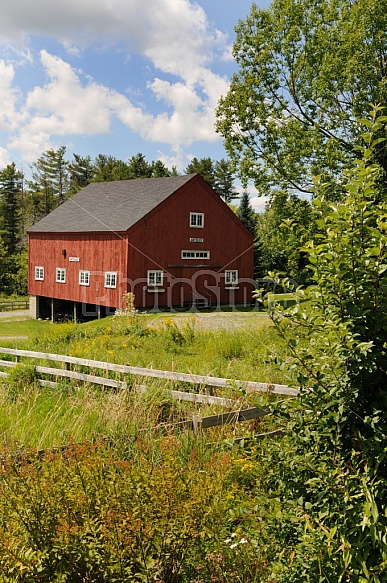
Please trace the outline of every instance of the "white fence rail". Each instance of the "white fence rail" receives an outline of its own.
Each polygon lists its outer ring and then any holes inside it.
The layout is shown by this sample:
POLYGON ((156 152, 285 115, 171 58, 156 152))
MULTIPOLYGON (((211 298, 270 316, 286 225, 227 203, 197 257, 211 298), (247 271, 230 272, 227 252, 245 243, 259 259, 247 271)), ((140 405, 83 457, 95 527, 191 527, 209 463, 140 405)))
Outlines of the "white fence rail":
MULTIPOLYGON (((71 364, 87 367, 91 369, 96 369, 149 378, 157 378, 186 383, 211 388, 229 388, 231 387, 248 392, 260 392, 291 396, 298 396, 298 390, 284 385, 222 378, 210 376, 206 376, 137 367, 62 355, 0 347, 0 354, 15 356, 16 362, 20 361, 20 357, 31 358, 37 360, 45 360, 52 361, 64 364, 67 373, 61 369, 47 369, 46 374, 51 374, 59 376, 66 376, 69 378, 76 378, 73 371, 69 371, 71 364)), ((0 366, 8 366, 9 361, 1 361, 0 366)), ((87 378, 84 378, 84 381, 93 382, 87 378)), ((108 386, 114 386, 107 383, 104 383, 108 386)), ((83 375, 87 377, 91 375, 83 375)), ((111 379, 104 379, 108 381, 111 379)))

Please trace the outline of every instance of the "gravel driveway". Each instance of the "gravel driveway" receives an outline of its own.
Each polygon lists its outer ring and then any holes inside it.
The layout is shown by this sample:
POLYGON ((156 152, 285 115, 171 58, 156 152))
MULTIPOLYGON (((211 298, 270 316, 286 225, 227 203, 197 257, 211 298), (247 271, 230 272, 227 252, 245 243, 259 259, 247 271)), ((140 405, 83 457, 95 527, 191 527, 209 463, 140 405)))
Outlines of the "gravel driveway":
POLYGON ((23 310, 19 311, 0 311, 0 318, 5 319, 21 318, 25 318, 29 316, 29 310, 23 310))

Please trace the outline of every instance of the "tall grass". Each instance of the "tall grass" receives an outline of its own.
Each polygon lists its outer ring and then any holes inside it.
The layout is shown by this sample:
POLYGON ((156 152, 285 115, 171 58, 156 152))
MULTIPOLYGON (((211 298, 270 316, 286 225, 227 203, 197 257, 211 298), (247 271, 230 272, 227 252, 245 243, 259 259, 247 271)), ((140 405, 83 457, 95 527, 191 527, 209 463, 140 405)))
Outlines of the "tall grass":
POLYGON ((150 317, 139 316, 133 321, 128 321, 124 318, 111 318, 91 326, 84 324, 68 324, 46 325, 39 328, 39 333, 31 334, 28 342, 22 343, 23 347, 33 350, 66 354, 73 356, 136 366, 245 380, 274 383, 281 383, 285 381, 284 374, 273 365, 276 356, 284 351, 276 332, 266 319, 259 321, 258 329, 215 330, 203 329, 191 318, 177 324, 169 317, 155 320, 150 317))
MULTIPOLYGON (((144 367, 246 380, 274 383, 286 380, 273 364, 277 351, 282 350, 273 328, 261 319, 258 330, 236 331, 201 329, 195 318, 189 316, 177 322, 169 317, 160 318, 123 316, 90 323, 89 325, 36 323, 39 327, 31 327, 30 339, 16 344, 35 351, 49 352, 144 367)), ((34 382, 37 378, 32 369, 32 361, 26 358, 22 364, 9 371, 10 379, 0 383, 0 434, 5 442, 14 441, 42 448, 63 443, 71 439, 76 441, 93 440, 102 435, 118 440, 168 421, 175 422, 190 418, 195 410, 194 406, 172 401, 164 389, 181 389, 180 385, 147 379, 148 392, 140 396, 131 386, 144 381, 135 377, 124 377, 131 390, 115 392, 78 383, 62 383, 56 388, 42 388, 34 382)), ((230 386, 216 394, 234 399, 240 407, 252 405, 266 406, 265 397, 250 395, 246 402, 242 393, 231 381, 230 386)), ((236 433, 226 428, 217 431, 218 437, 227 439, 236 433)), ((213 407, 199 407, 202 415, 220 411, 213 407)), ((240 436, 245 434, 245 428, 238 429, 240 436)))
MULTIPOLYGON (((71 442, 95 441, 102 437, 107 438, 125 451, 128 443, 136 439, 138 435, 152 439, 164 432, 171 424, 190 419, 195 412, 203 416, 226 412, 223 407, 180 402, 170 396, 167 389, 176 388, 174 384, 157 379, 149 380, 146 392, 138 391, 135 384, 129 389, 114 391, 86 384, 62 383, 55 387, 41 387, 37 382, 32 367, 21 364, 12 369, 8 380, 2 380, 0 387, 0 439, 3 445, 17 444, 30 447, 43 448, 62 445, 71 442)), ((264 407, 269 404, 270 397, 266 395, 245 396, 230 386, 226 394, 236 400, 232 408, 244 408, 252 404, 264 407)), ((239 424, 214 430, 208 430, 208 439, 220 440, 229 439, 236 435, 241 436, 251 433, 254 422, 242 426, 239 424)), ((260 430, 273 428, 273 418, 263 419, 260 430)))

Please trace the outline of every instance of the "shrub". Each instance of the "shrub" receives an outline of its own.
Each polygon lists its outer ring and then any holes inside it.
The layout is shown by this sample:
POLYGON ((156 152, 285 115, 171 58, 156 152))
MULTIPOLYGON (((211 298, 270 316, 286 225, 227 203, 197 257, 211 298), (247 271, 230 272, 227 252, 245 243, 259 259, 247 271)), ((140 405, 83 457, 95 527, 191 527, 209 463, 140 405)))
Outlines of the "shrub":
POLYGON ((308 252, 315 285, 295 293, 298 299, 309 299, 306 305, 299 302, 284 315, 277 307, 272 313, 273 322, 291 350, 290 371, 293 383, 301 389, 293 409, 287 408, 289 436, 285 442, 289 448, 277 467, 276 486, 281 502, 280 522, 272 516, 271 521, 278 542, 286 551, 275 562, 276 581, 309 581, 314 583, 350 581, 379 583, 386 579, 387 561, 387 520, 384 510, 387 503, 387 466, 385 460, 387 385, 387 358, 385 336, 387 325, 387 215, 384 195, 380 190, 380 168, 372 164, 374 150, 381 141, 374 136, 383 129, 387 120, 376 109, 371 121, 363 120, 368 129, 362 137, 366 145, 361 158, 346 178, 346 198, 340 203, 328 206, 323 196, 329 185, 318 185, 316 207, 319 214, 320 243, 304 249, 308 252))

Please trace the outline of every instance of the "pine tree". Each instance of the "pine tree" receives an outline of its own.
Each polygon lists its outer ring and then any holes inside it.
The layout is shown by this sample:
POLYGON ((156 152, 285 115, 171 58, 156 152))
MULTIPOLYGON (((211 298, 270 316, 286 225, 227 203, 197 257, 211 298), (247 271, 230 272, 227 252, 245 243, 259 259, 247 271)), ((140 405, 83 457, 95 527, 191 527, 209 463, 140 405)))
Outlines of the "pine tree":
POLYGON ((72 194, 77 192, 92 182, 95 173, 95 169, 90 156, 82 157, 80 155, 74 154, 74 161, 70 163, 68 167, 70 178, 70 190, 72 194))
POLYGON ((131 179, 144 178, 148 178, 152 176, 152 172, 153 170, 152 165, 147 162, 144 155, 142 153, 138 153, 130 158, 129 158, 128 162, 129 176, 131 179))
POLYGON ((215 181, 214 189, 225 202, 229 204, 235 199, 239 199, 239 194, 235 191, 233 173, 231 164, 228 160, 222 159, 216 162, 214 171, 215 181))
POLYGON ((114 157, 100 154, 94 159, 94 168, 95 172, 93 177, 92 182, 106 182, 122 180, 127 180, 132 178, 129 166, 125 162, 114 157))
POLYGON ((215 172, 213 162, 210 157, 198 159, 199 158, 194 157, 186 169, 186 174, 198 173, 210 186, 214 188, 216 183, 215 178, 215 172))
POLYGON ((256 232, 256 214, 254 210, 251 205, 249 196, 247 192, 248 191, 244 191, 241 197, 240 204, 237 211, 237 216, 249 231, 255 236, 256 232))
POLYGON ((32 176, 33 180, 28 183, 31 190, 35 208, 35 218, 40 218, 48 214, 68 198, 69 192, 69 181, 68 162, 63 158, 67 149, 63 146, 56 150, 50 149, 43 153, 37 161, 32 164, 32 176))
POLYGON ((17 169, 13 162, 0 172, 0 226, 7 256, 10 257, 15 254, 21 241, 22 235, 22 208, 23 186, 23 173, 17 169))
POLYGON ((152 162, 151 166, 152 168, 152 177, 166 177, 171 176, 171 173, 161 160, 157 160, 157 161, 152 162))
POLYGON ((8 262, 6 246, 0 233, 0 293, 4 293, 6 291, 6 287, 8 272, 8 262))

